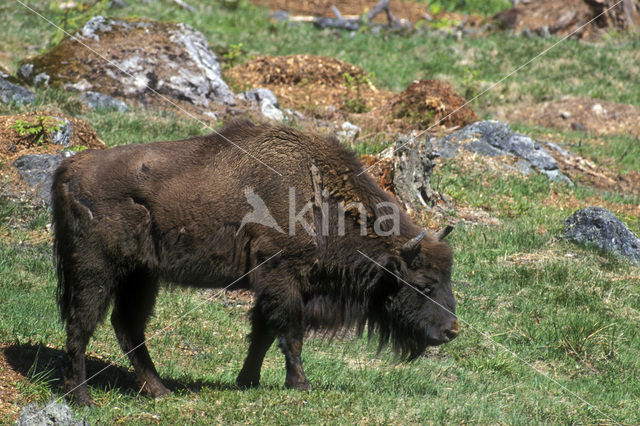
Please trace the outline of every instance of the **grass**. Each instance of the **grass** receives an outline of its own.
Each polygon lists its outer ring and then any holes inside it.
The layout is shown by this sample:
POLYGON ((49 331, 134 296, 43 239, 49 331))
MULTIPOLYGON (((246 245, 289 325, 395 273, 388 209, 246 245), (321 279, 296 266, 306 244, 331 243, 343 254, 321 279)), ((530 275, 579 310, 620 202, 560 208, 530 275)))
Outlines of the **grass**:
MULTIPOLYGON (((439 187, 459 204, 484 211, 501 221, 499 227, 460 223, 449 239, 455 249, 454 284, 463 331, 457 340, 429 351, 412 364, 400 364, 385 350, 379 355, 366 338, 330 341, 310 337, 302 355, 313 390, 309 393, 284 389, 284 360, 275 345, 267 354, 261 388, 245 391, 236 390, 234 382, 246 352, 247 305, 222 297, 203 303, 212 293, 192 289, 168 288, 161 292, 147 336, 171 327, 151 339, 149 347, 161 376, 179 390, 161 401, 140 396, 108 322, 100 326, 90 344, 90 372, 111 364, 90 386, 100 408, 74 408, 78 416, 98 424, 309 423, 640 423, 640 409, 640 334, 640 268, 588 248, 575 246, 562 239, 562 221, 577 207, 594 200, 624 207, 639 205, 637 197, 551 183, 539 174, 525 177, 496 168, 493 163, 477 158, 443 162, 435 171, 439 187)), ((424 34, 357 34, 336 39, 305 25, 276 24, 268 21, 266 12, 243 3, 235 13, 217 5, 193 0, 201 12, 190 15, 169 1, 139 2, 111 13, 187 22, 202 31, 219 52, 241 42, 249 53, 311 53, 329 55, 357 64, 375 74, 378 85, 400 91, 416 78, 447 78, 461 91, 479 91, 556 41, 499 35, 461 41, 424 34)), ((63 395, 60 366, 65 337, 54 304, 55 285, 47 212, 0 198, 0 345, 18 351, 29 364, 17 389, 27 399, 43 402, 63 395)), ((640 105, 636 36, 620 36, 595 45, 568 41, 488 94, 480 104, 544 100, 559 94, 583 95, 640 105)), ((38 90, 32 107, 0 106, 3 115, 31 109, 55 109, 87 119, 110 146, 162 139, 176 139, 207 132, 200 123, 163 111, 135 109, 130 113, 83 111, 72 93, 52 89, 38 90)), ((619 171, 639 171, 637 140, 625 136, 595 137, 584 134, 518 126, 518 130, 534 136, 552 133, 573 150, 619 171)), ((17 52, 9 64, 14 70, 19 60, 46 47, 56 33, 14 2, 0 7, 6 17, 7 37, 0 40, 0 50, 17 52)), ((61 17, 45 1, 34 1, 35 8, 56 20, 61 17)), ((359 144, 353 148, 362 153, 374 153, 388 144, 381 139, 375 146, 359 144)), ((640 233, 638 215, 624 216, 633 232, 640 233)), ((465 1, 466 10, 483 7, 481 2, 465 1)), ((499 2, 483 2, 494 9, 499 2)))

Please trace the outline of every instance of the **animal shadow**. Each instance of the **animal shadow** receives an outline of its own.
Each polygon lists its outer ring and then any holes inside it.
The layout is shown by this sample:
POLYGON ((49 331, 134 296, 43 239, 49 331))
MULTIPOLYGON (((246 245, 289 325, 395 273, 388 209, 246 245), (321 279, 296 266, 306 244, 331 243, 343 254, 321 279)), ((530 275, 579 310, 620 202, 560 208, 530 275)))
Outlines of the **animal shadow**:
MULTIPOLYGON (((45 383, 52 393, 60 395, 67 394, 64 385, 64 375, 66 355, 64 351, 33 343, 11 345, 1 348, 7 362, 11 368, 33 382, 39 381, 45 383)), ((106 391, 116 390, 121 393, 135 395, 141 392, 134 371, 92 356, 87 356, 86 363, 88 382, 90 387, 106 391)), ((162 378, 164 384, 173 392, 198 392, 205 388, 216 390, 237 390, 235 383, 229 383, 218 381, 206 381, 200 380, 190 381, 162 378)))

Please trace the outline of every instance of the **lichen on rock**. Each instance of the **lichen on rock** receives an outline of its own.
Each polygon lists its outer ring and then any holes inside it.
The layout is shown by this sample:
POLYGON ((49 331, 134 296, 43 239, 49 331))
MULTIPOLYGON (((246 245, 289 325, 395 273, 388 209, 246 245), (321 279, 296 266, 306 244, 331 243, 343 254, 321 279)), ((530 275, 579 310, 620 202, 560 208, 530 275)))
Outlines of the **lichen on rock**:
POLYGON ((31 84, 37 76, 48 75, 48 85, 68 87, 83 91, 98 91, 107 95, 135 99, 143 102, 147 96, 155 93, 206 107, 211 101, 226 105, 235 105, 235 97, 223 79, 215 53, 211 51, 204 35, 186 24, 177 24, 148 21, 130 21, 96 16, 88 21, 74 36, 65 39, 51 50, 23 63, 21 77, 31 84))

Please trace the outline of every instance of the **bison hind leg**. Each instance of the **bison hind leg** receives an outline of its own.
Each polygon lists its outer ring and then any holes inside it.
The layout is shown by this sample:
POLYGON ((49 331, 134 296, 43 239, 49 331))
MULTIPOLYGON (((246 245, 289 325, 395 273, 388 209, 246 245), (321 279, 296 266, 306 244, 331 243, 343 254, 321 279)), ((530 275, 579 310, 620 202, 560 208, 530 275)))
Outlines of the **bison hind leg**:
POLYGON ((156 370, 145 343, 145 328, 153 309, 158 291, 158 278, 152 273, 142 268, 130 274, 126 279, 122 280, 117 288, 111 320, 118 341, 123 351, 128 357, 135 370, 138 381, 144 391, 154 397, 161 397, 171 392, 163 384, 156 370))
POLYGON ((67 363, 65 375, 65 387, 72 395, 76 402, 83 405, 95 405, 90 396, 86 376, 85 353, 87 345, 97 325, 104 320, 110 302, 109 275, 106 270, 95 270, 90 273, 85 272, 81 274, 76 270, 69 270, 66 275, 67 285, 72 289, 69 309, 65 318, 67 333, 67 363), (78 279, 79 276, 90 277, 90 282, 86 279, 78 279))

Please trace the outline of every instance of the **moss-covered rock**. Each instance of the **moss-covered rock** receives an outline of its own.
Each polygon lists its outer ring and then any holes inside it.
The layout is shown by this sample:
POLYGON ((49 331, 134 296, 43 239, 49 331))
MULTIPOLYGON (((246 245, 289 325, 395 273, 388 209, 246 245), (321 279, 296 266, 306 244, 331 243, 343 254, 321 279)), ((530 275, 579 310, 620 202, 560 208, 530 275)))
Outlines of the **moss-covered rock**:
POLYGON ((228 105, 235 105, 234 95, 222 78, 220 67, 204 36, 188 25, 147 21, 128 21, 97 16, 87 22, 74 37, 67 38, 49 51, 23 62, 19 75, 33 85, 46 82, 50 85, 61 86, 82 91, 94 91, 113 96, 137 99, 143 101, 146 96, 156 92, 162 95, 188 101, 196 105, 208 106, 210 101, 228 105))

